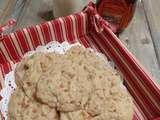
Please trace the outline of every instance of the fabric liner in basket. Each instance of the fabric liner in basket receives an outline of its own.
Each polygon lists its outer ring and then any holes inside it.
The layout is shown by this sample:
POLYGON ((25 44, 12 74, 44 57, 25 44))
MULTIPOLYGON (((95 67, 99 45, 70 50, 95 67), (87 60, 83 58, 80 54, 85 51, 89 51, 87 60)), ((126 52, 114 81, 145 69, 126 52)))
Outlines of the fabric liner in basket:
MULTIPOLYGON (((4 35, 2 39, 0 39, 0 73, 2 73, 3 77, 11 70, 11 63, 15 63, 21 60, 22 56, 27 52, 33 50, 40 45, 44 45, 53 40, 56 40, 61 43, 64 41, 68 41, 71 44, 79 42, 86 47, 90 47, 98 51, 103 53, 111 60, 115 63, 116 68, 120 71, 123 76, 124 80, 124 84, 132 96, 134 100, 135 107, 134 109, 135 113, 132 120, 150 120, 158 118, 160 115, 160 88, 155 84, 153 79, 149 76, 138 62, 133 56, 120 41, 113 33, 109 28, 109 24, 105 21, 98 15, 94 5, 91 1, 84 9, 82 12, 63 17, 38 25, 22 29, 8 35, 4 35)), ((4 81, 2 79, 0 86, 1 90, 4 86, 4 81)))

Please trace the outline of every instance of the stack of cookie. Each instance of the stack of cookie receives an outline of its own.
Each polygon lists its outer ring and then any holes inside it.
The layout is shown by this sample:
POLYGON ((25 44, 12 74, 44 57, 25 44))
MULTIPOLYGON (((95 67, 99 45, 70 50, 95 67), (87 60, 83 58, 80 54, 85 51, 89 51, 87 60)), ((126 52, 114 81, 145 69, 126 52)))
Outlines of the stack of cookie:
POLYGON ((129 95, 125 90, 120 87, 120 77, 114 73, 110 67, 106 65, 104 61, 98 58, 95 53, 89 50, 79 46, 74 46, 63 55, 52 53, 37 53, 30 57, 23 60, 16 66, 16 75, 15 73, 17 88, 11 96, 9 104, 8 115, 9 120, 74 120, 131 120, 133 113, 133 108, 131 99, 129 95))

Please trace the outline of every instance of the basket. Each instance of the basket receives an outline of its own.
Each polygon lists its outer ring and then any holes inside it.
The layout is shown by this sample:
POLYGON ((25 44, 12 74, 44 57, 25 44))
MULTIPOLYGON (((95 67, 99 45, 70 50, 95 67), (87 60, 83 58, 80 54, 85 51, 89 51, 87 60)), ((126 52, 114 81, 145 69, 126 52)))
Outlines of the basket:
MULTIPOLYGON (((67 40, 71 44, 79 42, 87 48, 90 47, 95 50, 101 52, 106 55, 108 59, 114 62, 115 66, 120 72, 123 76, 124 80, 124 84, 127 88, 130 94, 132 95, 135 107, 134 108, 135 113, 134 114, 133 120, 150 120, 157 119, 160 115, 160 90, 158 86, 154 82, 152 78, 147 74, 143 68, 135 58, 120 41, 109 28, 109 24, 105 21, 98 15, 96 11, 95 6, 91 1, 83 10, 82 12, 59 18, 39 25, 33 26, 16 31, 16 32, 5 35, 0 39, 0 71, 3 77, 11 70, 11 63, 15 63, 21 60, 22 56, 27 52, 36 49, 37 46, 44 45, 51 41, 55 40, 61 43, 67 40)), ((1 80, 0 89, 4 88, 4 80, 1 80)))

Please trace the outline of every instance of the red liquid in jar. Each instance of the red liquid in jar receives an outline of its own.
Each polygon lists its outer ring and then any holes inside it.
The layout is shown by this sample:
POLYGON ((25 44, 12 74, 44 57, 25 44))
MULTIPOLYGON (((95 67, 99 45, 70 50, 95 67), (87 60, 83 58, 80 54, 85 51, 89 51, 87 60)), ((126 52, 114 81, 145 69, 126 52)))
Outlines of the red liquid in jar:
POLYGON ((109 22, 112 27, 113 32, 118 33, 122 32, 128 25, 132 18, 135 11, 136 3, 137 0, 99 0, 98 3, 97 10, 98 8, 98 13, 105 19, 109 22))

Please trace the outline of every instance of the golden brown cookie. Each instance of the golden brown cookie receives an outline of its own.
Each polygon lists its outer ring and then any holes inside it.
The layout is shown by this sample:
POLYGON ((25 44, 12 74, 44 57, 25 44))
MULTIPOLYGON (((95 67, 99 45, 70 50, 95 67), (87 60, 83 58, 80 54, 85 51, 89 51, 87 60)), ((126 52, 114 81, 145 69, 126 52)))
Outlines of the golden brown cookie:
MULTIPOLYGON (((88 79, 89 75, 89 73, 86 69, 85 65, 80 63, 85 63, 85 56, 86 52, 90 54, 94 54, 93 53, 86 51, 80 47, 72 47, 65 55, 61 55, 61 60, 57 60, 57 63, 53 63, 53 67, 48 70, 48 74, 45 74, 45 77, 41 77, 37 85, 37 91, 36 95, 39 100, 46 104, 47 104, 52 107, 57 107, 58 110, 63 111, 72 111, 77 110, 84 106, 87 101, 92 90, 92 83, 90 79, 88 79), (78 58, 79 56, 79 59, 73 59, 77 57, 78 58)), ((59 58, 54 58, 57 59, 59 58)))
POLYGON ((23 109, 21 109, 23 104, 22 103, 22 102, 24 98, 24 94, 21 89, 16 89, 11 96, 10 99, 8 106, 8 120, 21 120, 22 118, 21 110, 23 109))
POLYGON ((17 65, 15 75, 16 79, 16 83, 19 88, 23 88, 23 89, 28 97, 33 98, 35 93, 35 87, 41 75, 41 74, 46 73, 50 66, 51 68, 52 63, 54 60, 54 54, 48 53, 49 54, 37 53, 28 58, 26 58, 21 62, 17 65))
POLYGON ((47 106, 48 105, 41 104, 35 101, 30 101, 26 103, 24 108, 22 109, 23 111, 22 116, 22 120, 58 120, 58 116, 56 110, 47 106))
POLYGON ((113 120, 111 119, 118 120, 131 120, 133 116, 133 106, 132 101, 130 97, 126 91, 121 88, 120 88, 119 84, 115 84, 115 85, 108 87, 110 88, 96 90, 92 93, 91 97, 86 106, 85 110, 91 115, 92 119, 93 120, 113 120))
POLYGON ((105 90, 97 90, 93 92, 90 99, 87 104, 85 109, 83 109, 71 112, 61 112, 60 116, 60 120, 131 120, 133 116, 133 108, 132 103, 130 98, 126 93, 119 89, 120 93, 118 93, 118 95, 116 95, 117 93, 115 92, 114 91, 115 95, 107 95, 107 98, 105 95, 105 90))
POLYGON ((16 90, 11 96, 8 108, 8 119, 11 120, 58 120, 58 116, 56 110, 47 106, 47 105, 42 104, 36 101, 34 101, 28 98, 21 89, 16 89, 16 90))
POLYGON ((92 120, 92 119, 88 113, 86 111, 82 110, 77 110, 79 111, 69 112, 64 112, 66 113, 62 112, 60 114, 60 120, 92 120))
MULTIPOLYGON (((72 111, 77 110, 84 106, 87 101, 92 90, 92 83, 90 79, 88 79, 88 73, 84 72, 83 67, 79 67, 72 64, 75 64, 70 61, 66 60, 63 64, 62 63, 60 69, 51 70, 53 71, 51 73, 40 78, 37 85, 37 91, 36 95, 38 99, 52 107, 57 107, 58 110, 63 111, 72 111), (76 66, 76 67, 73 68, 72 66, 76 66)), ((55 64, 54 66, 56 68, 57 68, 55 64)))

